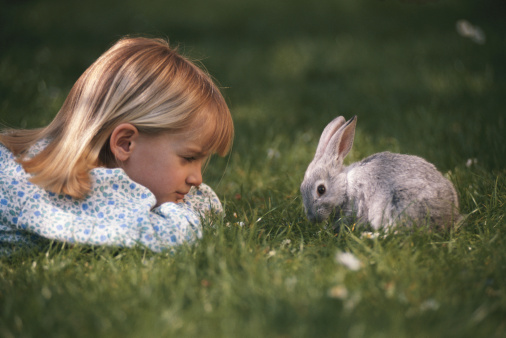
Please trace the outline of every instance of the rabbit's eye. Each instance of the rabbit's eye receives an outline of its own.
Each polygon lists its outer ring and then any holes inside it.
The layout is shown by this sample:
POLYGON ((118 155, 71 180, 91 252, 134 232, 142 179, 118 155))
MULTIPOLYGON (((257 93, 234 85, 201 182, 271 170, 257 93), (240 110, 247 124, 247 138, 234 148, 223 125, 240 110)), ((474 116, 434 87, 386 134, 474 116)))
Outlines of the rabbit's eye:
POLYGON ((323 195, 326 191, 326 189, 324 185, 320 185, 317 187, 317 191, 319 195, 323 195))

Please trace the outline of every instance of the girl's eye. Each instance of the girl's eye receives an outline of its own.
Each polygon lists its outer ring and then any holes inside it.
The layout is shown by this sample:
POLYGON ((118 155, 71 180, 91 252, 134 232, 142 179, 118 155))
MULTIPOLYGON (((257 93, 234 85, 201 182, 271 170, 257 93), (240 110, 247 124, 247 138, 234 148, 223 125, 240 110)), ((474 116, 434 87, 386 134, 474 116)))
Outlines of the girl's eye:
POLYGON ((319 195, 323 195, 326 191, 326 189, 324 185, 320 185, 317 187, 317 191, 319 195))
POLYGON ((184 160, 191 163, 192 162, 196 160, 196 158, 194 157, 183 157, 184 160))

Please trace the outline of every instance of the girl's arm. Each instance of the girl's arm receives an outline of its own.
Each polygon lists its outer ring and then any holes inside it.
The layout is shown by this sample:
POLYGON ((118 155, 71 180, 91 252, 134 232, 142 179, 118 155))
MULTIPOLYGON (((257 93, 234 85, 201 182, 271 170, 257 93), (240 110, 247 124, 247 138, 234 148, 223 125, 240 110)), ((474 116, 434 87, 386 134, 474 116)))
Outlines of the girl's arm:
POLYGON ((47 204, 40 204, 38 208, 24 209, 17 222, 17 227, 48 239, 74 243, 97 245, 120 246, 131 247, 139 245, 154 251, 162 251, 172 246, 194 241, 202 236, 200 218, 193 210, 186 206, 167 202, 152 212, 149 205, 140 205, 133 200, 132 203, 116 203, 111 206, 115 209, 96 208, 96 211, 77 215, 64 209, 56 208, 47 204))
POLYGON ((184 198, 183 202, 191 208, 200 214, 204 215, 210 212, 219 213, 223 213, 223 208, 219 199, 215 192, 211 188, 205 184, 201 184, 198 188, 194 186, 184 198))
POLYGON ((145 188, 130 180, 121 169, 110 169, 98 168, 91 171, 94 180, 93 191, 85 200, 77 200, 64 196, 49 193, 33 185, 27 184, 21 189, 17 185, 10 193, 15 196, 24 195, 16 201, 22 200, 21 212, 18 217, 13 217, 12 221, 18 229, 22 229, 46 238, 66 242, 99 245, 124 246, 129 247, 140 245, 154 251, 162 251, 176 245, 202 238, 201 219, 205 212, 214 209, 221 211, 221 204, 211 188, 203 185, 201 190, 195 190, 185 198, 185 203, 165 203, 152 210, 156 202, 154 196, 145 188))

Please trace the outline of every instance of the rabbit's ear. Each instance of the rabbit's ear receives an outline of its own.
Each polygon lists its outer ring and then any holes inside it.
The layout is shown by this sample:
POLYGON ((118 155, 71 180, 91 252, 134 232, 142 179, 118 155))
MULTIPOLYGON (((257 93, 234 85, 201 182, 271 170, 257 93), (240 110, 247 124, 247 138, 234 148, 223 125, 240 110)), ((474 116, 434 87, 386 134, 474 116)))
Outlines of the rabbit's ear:
POLYGON ((319 158, 324 154, 327 147, 332 137, 346 121, 344 117, 340 116, 333 120, 327 125, 323 131, 319 141, 315 155, 315 158, 319 158))
POLYGON ((330 141, 330 145, 327 150, 327 154, 333 157, 337 154, 337 158, 341 160, 349 153, 353 144, 357 118, 355 115, 352 119, 351 119, 337 131, 330 141))

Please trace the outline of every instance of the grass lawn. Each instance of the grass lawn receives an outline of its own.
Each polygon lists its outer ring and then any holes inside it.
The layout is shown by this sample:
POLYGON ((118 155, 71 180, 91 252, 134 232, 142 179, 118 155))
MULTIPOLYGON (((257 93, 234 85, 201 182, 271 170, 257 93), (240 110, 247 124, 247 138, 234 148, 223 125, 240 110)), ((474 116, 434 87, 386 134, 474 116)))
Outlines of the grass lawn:
POLYGON ((234 148, 227 158, 213 158, 204 176, 225 204, 227 216, 205 225, 203 240, 193 246, 183 246, 171 254, 159 254, 137 249, 93 248, 52 243, 40 251, 20 251, 9 257, 0 257, 0 337, 456 337, 505 337, 506 333, 506 7, 502 0, 461 1, 385 0, 252 1, 205 0, 102 1, 27 0, 2 2, 0 13, 0 122, 12 127, 39 127, 50 122, 79 75, 118 38, 126 34, 168 37, 184 54, 201 61, 222 86, 236 125, 234 148), (455 184, 466 220, 462 226, 445 232, 432 232, 422 228, 368 235, 361 227, 348 228, 335 235, 328 224, 311 224, 305 219, 299 188, 324 126, 337 115, 358 116, 357 132, 348 163, 384 150, 420 155, 431 162, 455 184), (485 38, 460 35, 457 28, 460 19, 480 28, 485 38))

